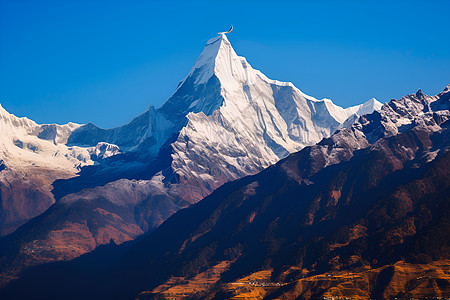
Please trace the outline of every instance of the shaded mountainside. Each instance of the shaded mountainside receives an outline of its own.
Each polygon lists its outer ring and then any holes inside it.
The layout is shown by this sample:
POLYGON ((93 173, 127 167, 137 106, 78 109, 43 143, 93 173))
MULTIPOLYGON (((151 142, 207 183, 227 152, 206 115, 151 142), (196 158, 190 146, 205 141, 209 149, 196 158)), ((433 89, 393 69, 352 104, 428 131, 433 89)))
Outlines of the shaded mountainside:
POLYGON ((224 34, 209 40, 190 72, 163 106, 157 109, 151 106, 143 113, 124 126, 103 130, 93 124, 39 125, 25 118, 18 118, 1 109, 0 117, 1 143, 0 156, 6 169, 0 172, 0 217, 0 233, 8 234, 34 217, 32 221, 0 241, 0 260, 0 273, 12 276, 24 268, 44 262, 74 258, 112 240, 119 244, 155 228, 175 212, 197 202, 225 183, 258 172, 308 145, 313 145, 345 125, 350 125, 360 115, 380 109, 381 103, 372 99, 360 105, 343 109, 328 99, 318 100, 301 92, 291 83, 272 80, 259 71, 252 68, 245 58, 238 56, 224 34))
MULTIPOLYGON (((392 278, 402 278, 395 265, 417 271, 417 279, 421 276, 419 264, 436 265, 432 280, 412 282, 408 289, 413 290, 414 284, 434 284, 436 289, 422 290, 413 295, 427 297, 430 290, 448 297, 450 292, 446 260, 450 259, 450 130, 450 91, 448 87, 437 96, 427 96, 420 92, 386 103, 380 111, 362 117, 351 127, 340 131, 316 145, 307 147, 259 173, 224 185, 200 202, 177 213, 166 221, 155 231, 122 246, 106 246, 70 262, 45 265, 24 272, 20 279, 9 284, 0 294, 3 298, 103 298, 131 299, 140 293, 142 298, 162 298, 167 287, 178 286, 180 290, 190 281, 198 280, 204 287, 206 278, 217 278, 208 282, 211 288, 203 289, 204 295, 221 295, 218 289, 260 270, 270 270, 269 282, 284 284, 274 293, 315 298, 328 295, 329 289, 312 284, 303 284, 305 276, 317 283, 317 274, 359 274, 375 282, 365 286, 357 285, 368 297, 377 298, 403 296, 400 283, 392 278), (373 269, 372 276, 366 273, 373 269)), ((405 278, 402 284, 414 278, 405 278)))

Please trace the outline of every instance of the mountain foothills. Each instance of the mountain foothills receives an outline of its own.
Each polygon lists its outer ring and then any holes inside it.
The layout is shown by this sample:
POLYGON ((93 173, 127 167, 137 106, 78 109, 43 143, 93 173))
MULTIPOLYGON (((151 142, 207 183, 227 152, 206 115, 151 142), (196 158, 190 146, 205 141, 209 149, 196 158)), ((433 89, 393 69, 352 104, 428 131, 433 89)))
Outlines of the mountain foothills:
POLYGON ((5 299, 81 299, 230 299, 252 298, 257 299, 329 299, 333 298, 376 299, 446 298, 450 296, 450 138, 450 84, 439 95, 431 96, 418 92, 384 104, 380 110, 360 117, 351 126, 342 129, 315 145, 308 146, 258 173, 223 185, 201 201, 174 214, 154 231, 122 245, 106 245, 69 262, 59 262, 28 269, 2 290, 0 296, 5 299))
POLYGON ((381 103, 372 99, 360 105, 344 109, 335 105, 328 99, 318 100, 303 93, 291 84, 268 79, 265 75, 251 67, 246 59, 237 55, 226 36, 222 34, 208 42, 190 72, 163 106, 157 109, 151 106, 143 113, 124 126, 110 129, 100 129, 93 124, 39 125, 26 118, 17 118, 0 107, 0 157, 1 161, 0 184, 0 234, 6 236, 0 242, 0 268, 3 283, 12 278, 24 267, 51 261, 71 259, 112 241, 119 244, 152 230, 177 211, 199 201, 226 182, 257 173, 292 153, 317 142, 355 121, 359 116, 381 108, 381 103))

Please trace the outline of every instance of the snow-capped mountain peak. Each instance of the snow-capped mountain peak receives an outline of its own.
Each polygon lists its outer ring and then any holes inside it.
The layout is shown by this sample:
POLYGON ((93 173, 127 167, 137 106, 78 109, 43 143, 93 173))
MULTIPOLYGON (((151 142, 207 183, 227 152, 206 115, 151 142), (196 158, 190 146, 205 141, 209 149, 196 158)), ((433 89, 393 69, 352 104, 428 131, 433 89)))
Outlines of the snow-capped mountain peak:
POLYGON ((225 41, 229 44, 228 39, 223 34, 209 40, 198 58, 195 63, 187 77, 188 78, 192 76, 196 76, 195 84, 204 84, 214 75, 216 66, 216 59, 218 56, 220 51, 225 51, 226 45, 224 45, 225 41))
POLYGON ((187 120, 187 124, 180 130, 177 141, 171 145, 175 151, 172 155, 172 170, 184 180, 189 181, 196 177, 195 182, 207 182, 201 185, 202 192, 200 198, 226 181, 257 172, 307 145, 315 144, 325 137, 329 136, 346 122, 350 125, 361 113, 369 113, 382 104, 374 100, 370 100, 365 104, 345 109, 336 105, 329 99, 318 100, 302 92, 291 83, 268 79, 262 72, 253 68, 244 57, 238 56, 225 35, 221 34, 208 42, 188 75, 171 98, 163 106, 160 111, 176 122, 174 114, 181 120, 187 120), (194 171, 192 165, 197 166, 194 171))
POLYGON ((142 115, 123 127, 104 131, 97 128, 80 130, 72 135, 70 141, 74 144, 80 144, 94 146, 101 141, 120 146, 121 150, 139 152, 155 157, 163 144, 169 142, 172 150, 170 169, 177 176, 202 191, 186 200, 195 202, 228 180, 233 180, 246 175, 255 173, 305 146, 314 144, 327 137, 344 125, 349 126, 360 114, 369 113, 378 108, 381 104, 375 100, 370 100, 364 104, 344 109, 336 105, 329 99, 319 100, 302 92, 291 83, 269 79, 260 71, 253 68, 244 57, 238 56, 225 34, 221 34, 209 40, 185 79, 181 82, 174 93, 161 108, 148 110, 142 115), (117 138, 125 136, 127 144, 117 138))
POLYGON ((39 125, 28 119, 20 119, 8 114, 0 108, 0 130, 2 134, 0 141, 0 157, 8 167, 20 169, 36 166, 50 170, 64 170, 64 176, 54 175, 47 185, 49 194, 53 179, 74 177, 66 183, 61 181, 56 184, 53 191, 58 197, 125 178, 145 179, 149 185, 158 176, 162 192, 177 199, 177 208, 200 200, 225 182, 256 173, 290 154, 329 136, 344 125, 349 125, 362 113, 370 112, 379 106, 375 101, 345 109, 338 106, 328 99, 318 100, 302 92, 291 83, 269 79, 260 71, 253 68, 245 58, 237 55, 226 35, 222 34, 209 40, 187 76, 179 85, 172 96, 158 110, 151 106, 144 112, 123 126, 104 130, 91 123, 82 126, 70 123, 66 125, 39 125), (80 167, 96 164, 84 170, 74 178, 80 167))

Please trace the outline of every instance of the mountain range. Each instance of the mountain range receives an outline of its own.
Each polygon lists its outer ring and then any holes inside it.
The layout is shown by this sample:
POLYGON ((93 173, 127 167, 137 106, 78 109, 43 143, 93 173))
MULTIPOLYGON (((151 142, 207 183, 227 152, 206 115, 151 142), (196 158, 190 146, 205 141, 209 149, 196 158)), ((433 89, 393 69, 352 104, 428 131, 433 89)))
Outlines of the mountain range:
MULTIPOLYGON (((380 108, 382 103, 372 99, 360 105, 343 109, 327 99, 318 100, 303 93, 290 83, 271 80, 259 71, 252 68, 246 59, 237 55, 226 36, 222 34, 208 42, 189 73, 162 107, 156 109, 152 106, 126 125, 110 129, 102 129, 92 124, 40 125, 26 118, 17 118, 0 107, 2 170, 0 174, 1 206, 0 231, 2 235, 10 235, 0 243, 14 249, 14 257, 21 257, 15 264, 21 267, 57 260, 74 258, 112 240, 118 244, 133 239, 143 233, 155 228, 176 211, 197 202, 225 183, 258 172, 308 145, 312 145, 352 122, 359 116, 380 108)), ((2 269, 15 274, 17 269, 6 263, 2 269)))
POLYGON ((371 299, 443 298, 450 296, 450 182, 449 178, 450 162, 450 85, 437 96, 427 96, 420 91, 383 105, 380 111, 359 117, 355 123, 312 146, 308 146, 260 172, 226 184, 198 203, 176 213, 154 231, 122 245, 106 245, 73 261, 50 264, 30 269, 1 291, 4 298, 34 298, 35 294, 46 299, 74 298, 104 299, 220 299, 239 298, 292 299, 326 299, 331 297, 371 299))
POLYGON ((290 83, 271 80, 236 54, 226 36, 222 34, 208 42, 190 72, 163 106, 157 109, 151 106, 128 124, 113 129, 101 129, 93 124, 39 125, 26 118, 17 118, 0 107, 1 152, 0 183, 1 216, 0 267, 2 294, 5 298, 118 298, 160 299, 185 297, 220 299, 250 295, 272 298, 365 297, 376 298, 450 296, 449 249, 449 149, 450 85, 437 95, 429 97, 420 91, 383 105, 374 99, 353 107, 341 108, 328 99, 318 100, 303 93, 290 83))

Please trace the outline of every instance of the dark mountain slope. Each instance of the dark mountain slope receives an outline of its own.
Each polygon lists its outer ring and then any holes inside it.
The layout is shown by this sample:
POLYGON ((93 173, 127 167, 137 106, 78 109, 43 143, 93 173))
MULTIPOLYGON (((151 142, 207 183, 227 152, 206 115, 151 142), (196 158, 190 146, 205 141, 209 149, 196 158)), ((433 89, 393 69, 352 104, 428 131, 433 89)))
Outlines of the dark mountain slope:
MULTIPOLYGON (((259 173, 225 185, 199 203, 176 214, 165 222, 154 232, 122 247, 106 247, 68 263, 52 264, 30 270, 2 291, 4 298, 112 298, 123 299, 135 297, 138 292, 151 290, 174 276, 190 278, 223 262, 228 262, 229 266, 221 275, 222 282, 229 282, 258 270, 273 269, 272 280, 286 282, 301 278, 303 274, 297 270, 305 269, 311 274, 318 274, 334 270, 354 270, 359 267, 378 268, 403 260, 413 263, 421 263, 450 258, 450 168, 449 101, 447 88, 445 92, 431 98, 418 92, 383 106, 382 112, 364 116, 350 128, 342 130, 317 145, 306 148, 259 173)), ((386 284, 373 285, 365 292, 380 296, 389 286, 388 279, 386 284)))

